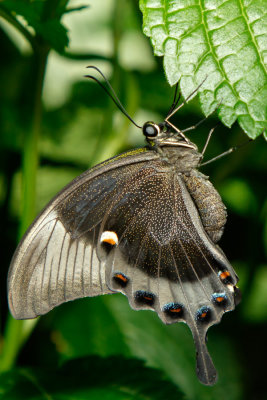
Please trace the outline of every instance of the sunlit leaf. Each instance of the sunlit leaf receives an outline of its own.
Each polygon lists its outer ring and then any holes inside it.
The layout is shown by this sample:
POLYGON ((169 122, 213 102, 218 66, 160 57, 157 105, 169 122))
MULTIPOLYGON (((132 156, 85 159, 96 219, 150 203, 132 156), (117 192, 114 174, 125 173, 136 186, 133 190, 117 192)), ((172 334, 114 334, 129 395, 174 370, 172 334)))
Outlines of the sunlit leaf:
POLYGON ((228 0, 207 0, 200 2, 196 0, 140 0, 140 7, 143 13, 143 28, 146 35, 150 37, 156 55, 164 57, 164 67, 168 81, 172 85, 180 80, 180 86, 183 96, 187 97, 200 83, 200 102, 206 116, 220 104, 218 114, 223 123, 229 127, 237 120, 244 131, 252 138, 261 134, 266 126, 267 92, 266 58, 267 30, 267 8, 263 0, 228 0))

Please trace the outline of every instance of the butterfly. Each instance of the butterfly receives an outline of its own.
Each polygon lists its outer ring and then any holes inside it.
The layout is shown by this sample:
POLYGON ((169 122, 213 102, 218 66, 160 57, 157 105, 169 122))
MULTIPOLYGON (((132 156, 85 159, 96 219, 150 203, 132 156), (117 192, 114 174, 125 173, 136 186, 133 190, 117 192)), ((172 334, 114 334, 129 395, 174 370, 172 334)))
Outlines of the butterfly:
POLYGON ((217 244, 222 234, 226 220, 226 210, 220 196, 207 177, 197 170, 204 156, 183 132, 176 127, 168 119, 187 101, 188 97, 179 107, 175 101, 163 123, 146 122, 141 129, 148 143, 146 147, 126 152, 99 164, 76 178, 59 193, 44 209, 29 228, 18 246, 11 263, 8 279, 8 294, 10 310, 15 319, 35 318, 46 313, 60 304, 75 299, 119 292, 127 296, 130 306, 135 310, 153 309, 165 324, 184 322, 191 328, 196 348, 197 374, 201 382, 211 386, 217 381, 217 373, 206 346, 206 335, 209 327, 220 322, 223 314, 234 309, 241 296, 237 287, 238 277, 223 252, 217 244))

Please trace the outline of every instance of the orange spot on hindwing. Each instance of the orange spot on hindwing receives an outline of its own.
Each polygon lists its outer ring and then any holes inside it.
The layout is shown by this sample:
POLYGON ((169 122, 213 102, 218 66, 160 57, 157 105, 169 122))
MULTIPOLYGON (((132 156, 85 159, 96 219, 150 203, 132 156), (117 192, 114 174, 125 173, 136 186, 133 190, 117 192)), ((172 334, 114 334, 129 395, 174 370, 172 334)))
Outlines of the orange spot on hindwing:
POLYGON ((127 276, 120 272, 113 274, 113 279, 118 285, 122 287, 126 287, 126 284, 127 286, 129 280, 127 276))
POLYGON ((232 284, 233 282, 233 280, 229 271, 227 270, 225 271, 220 271, 219 274, 218 273, 220 280, 221 278, 222 283, 227 284, 232 284))
POLYGON ((174 309, 170 309, 170 312, 175 313, 180 313, 181 312, 181 308, 176 308, 174 309))
POLYGON ((202 322, 208 322, 210 320, 211 312, 210 308, 206 306, 203 306, 197 311, 196 316, 196 320, 202 322))
POLYGON ((222 292, 224 293, 214 293, 211 298, 213 302, 214 303, 219 306, 224 306, 227 302, 227 297, 226 293, 222 292))
POLYGON ((229 277, 230 276, 230 272, 229 271, 225 271, 220 273, 220 278, 223 280, 229 277))
POLYGON ((154 304, 155 296, 153 293, 147 292, 143 290, 138 290, 140 291, 135 292, 135 299, 136 303, 145 305, 149 305, 151 306, 154 304))
POLYGON ((173 319, 180 318, 182 317, 183 313, 183 305, 178 303, 167 303, 163 308, 163 312, 169 317, 173 319))

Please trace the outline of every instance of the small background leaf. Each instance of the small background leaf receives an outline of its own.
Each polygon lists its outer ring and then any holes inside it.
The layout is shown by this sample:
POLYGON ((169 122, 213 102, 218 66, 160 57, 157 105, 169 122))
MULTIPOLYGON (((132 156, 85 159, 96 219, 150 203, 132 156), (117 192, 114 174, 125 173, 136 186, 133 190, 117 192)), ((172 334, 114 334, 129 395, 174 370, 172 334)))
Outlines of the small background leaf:
POLYGON ((267 114, 267 77, 266 73, 267 31, 267 10, 266 3, 262 0, 205 0, 200 2, 196 0, 140 0, 140 7, 143 14, 143 28, 146 35, 150 37, 156 55, 164 57, 164 67, 168 81, 172 85, 180 80, 180 86, 182 93, 185 98, 200 84, 206 79, 199 89, 201 106, 205 115, 209 115, 220 104, 218 113, 222 122, 229 127, 237 120, 249 137, 254 138, 263 132, 266 127, 267 114))
POLYGON ((156 400, 169 399, 177 400, 181 397, 181 393, 174 384, 167 381, 160 372, 144 366, 143 361, 126 359, 122 357, 111 357, 103 359, 97 356, 73 360, 68 362, 58 369, 50 368, 42 371, 38 369, 33 370, 27 369, 15 370, 0 376, 0 394, 6 400, 12 400, 16 399, 27 400, 45 400, 43 399, 67 400, 90 399, 117 400, 121 399, 126 400, 134 399, 147 400, 156 400))
POLYGON ((60 11, 63 15, 66 9, 66 6, 62 6, 58 8, 55 12, 58 18, 43 18, 45 6, 46 6, 45 1, 37 1, 35 0, 31 1, 23 0, 25 1, 17 0, 3 0, 0 5, 7 9, 16 16, 22 16, 28 24, 28 25, 34 29, 35 33, 41 36, 51 47, 60 52, 63 52, 68 43, 67 29, 64 26, 60 21, 61 16, 60 11))

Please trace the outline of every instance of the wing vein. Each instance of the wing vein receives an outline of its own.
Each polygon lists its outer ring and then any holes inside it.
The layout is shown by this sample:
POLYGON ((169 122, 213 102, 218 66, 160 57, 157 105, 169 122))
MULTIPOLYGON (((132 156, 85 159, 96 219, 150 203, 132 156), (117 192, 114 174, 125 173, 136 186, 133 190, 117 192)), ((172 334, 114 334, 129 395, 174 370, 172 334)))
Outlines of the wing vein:
MULTIPOLYGON (((177 273, 177 274, 182 292, 183 292, 184 297, 187 304, 187 307, 191 317, 191 320, 194 326, 195 335, 197 335, 198 341, 201 342, 198 329, 196 325, 196 324, 193 313, 192 313, 190 305, 185 291, 183 285, 180 275, 178 267, 176 263, 171 245, 169 245, 173 260, 177 273)), ((205 361, 205 359, 202 352, 200 352, 201 354, 201 358, 202 358, 206 376, 208 376, 208 373, 205 361)))
POLYGON ((59 257, 58 267, 57 271, 56 286, 56 290, 57 290, 59 282, 59 274, 60 268, 62 257, 64 245, 67 234, 66 230, 63 238, 61 247, 59 257))
POLYGON ((70 239, 68 245, 66 261, 64 264, 65 268, 64 275, 64 286, 63 290, 64 294, 64 299, 66 302, 67 298, 67 279, 68 265, 70 249, 73 241, 74 240, 70 239))
POLYGON ((92 269, 93 259, 93 255, 95 244, 95 226, 93 229, 93 235, 91 251, 90 258, 90 270, 89 285, 91 291, 93 285, 92 276, 92 269))
POLYGON ((72 291, 74 288, 75 277, 76 265, 77 256, 79 245, 79 241, 76 241, 76 247, 74 261, 73 265, 72 280, 72 291))
MULTIPOLYGON (((47 242, 46 247, 46 251, 45 256, 44 265, 42 273, 41 290, 41 294, 40 298, 42 299, 43 297, 44 283, 45 279, 45 275, 47 268, 47 253, 48 255, 47 249, 49 245, 49 243, 51 239, 55 229, 56 225, 58 221, 56 220, 49 236, 47 242)), ((50 277, 49 275, 48 290, 48 297, 49 295, 49 291, 50 277)), ((51 263, 50 265, 50 273, 51 271, 51 263)))
POLYGON ((82 291, 83 295, 85 295, 85 291, 84 278, 84 268, 85 256, 86 246, 83 242, 83 255, 82 259, 81 274, 81 283, 82 291))

